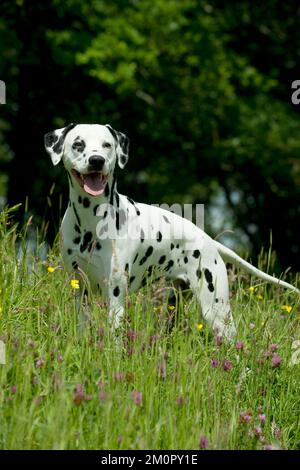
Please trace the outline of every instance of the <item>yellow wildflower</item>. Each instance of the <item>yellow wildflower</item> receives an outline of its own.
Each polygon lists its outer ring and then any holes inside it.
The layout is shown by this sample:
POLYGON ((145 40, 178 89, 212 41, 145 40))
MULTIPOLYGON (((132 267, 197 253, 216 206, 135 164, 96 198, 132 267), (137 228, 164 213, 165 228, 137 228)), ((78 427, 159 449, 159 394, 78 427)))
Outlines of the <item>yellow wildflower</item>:
POLYGON ((252 286, 248 288, 249 293, 252 294, 255 290, 256 289, 252 286))
POLYGON ((263 296, 261 294, 257 294, 256 298, 258 299, 256 300, 263 300, 263 296))
POLYGON ((172 311, 173 310, 175 310, 175 306, 171 305, 170 306, 169 304, 168 309, 172 311))
POLYGON ((204 326, 202 323, 198 323, 200 324, 197 324, 197 328, 200 333, 202 330, 203 330, 204 326))
POLYGON ((283 305, 282 304, 281 309, 287 311, 289 314, 292 310, 292 306, 287 305, 283 305))
POLYGON ((75 279, 72 279, 70 282, 71 287, 74 289, 78 289, 80 288, 79 284, 79 280, 75 279))
POLYGON ((55 270, 55 268, 51 266, 48 266, 47 270, 49 273, 53 273, 55 270))

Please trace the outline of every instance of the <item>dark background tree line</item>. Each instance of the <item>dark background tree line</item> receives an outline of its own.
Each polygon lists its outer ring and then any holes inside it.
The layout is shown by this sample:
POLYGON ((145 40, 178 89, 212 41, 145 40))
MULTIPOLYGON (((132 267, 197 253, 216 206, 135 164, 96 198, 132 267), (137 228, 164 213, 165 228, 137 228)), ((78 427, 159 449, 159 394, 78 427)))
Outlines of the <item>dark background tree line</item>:
MULTIPOLYGON (((300 268, 298 225, 300 206, 300 152, 299 109, 291 103, 291 82, 300 78, 300 8, 295 2, 272 0, 265 2, 240 1, 162 0, 120 0, 112 1, 92 0, 88 2, 77 0, 35 2, 27 0, 1 1, 0 34, 0 78, 7 83, 7 104, 0 107, 0 193, 10 205, 28 200, 29 208, 40 218, 58 218, 59 194, 66 196, 67 187, 62 169, 51 166, 43 148, 44 132, 70 123, 108 123, 127 134, 131 141, 131 159, 126 170, 119 175, 119 189, 144 202, 159 203, 205 203, 208 210, 218 194, 223 196, 220 212, 229 214, 224 227, 239 227, 245 235, 253 254, 257 254, 263 245, 268 248, 272 229, 272 243, 282 267, 300 268), (51 207, 46 201, 54 180, 56 184, 51 207)), ((206 215, 206 228, 213 236, 213 213, 208 211, 206 215)), ((239 237, 233 233, 232 237, 239 248, 239 237)))

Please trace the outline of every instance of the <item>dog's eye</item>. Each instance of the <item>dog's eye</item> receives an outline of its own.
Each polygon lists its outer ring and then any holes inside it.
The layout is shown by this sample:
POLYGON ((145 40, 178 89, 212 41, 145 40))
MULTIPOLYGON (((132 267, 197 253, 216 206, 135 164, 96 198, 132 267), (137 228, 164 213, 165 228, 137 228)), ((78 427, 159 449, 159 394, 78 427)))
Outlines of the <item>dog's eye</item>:
POLYGON ((103 145, 104 148, 111 148, 112 147, 111 143, 107 142, 104 142, 103 145))
POLYGON ((76 150, 79 150, 84 148, 84 145, 82 141, 77 141, 72 144, 72 148, 76 150))

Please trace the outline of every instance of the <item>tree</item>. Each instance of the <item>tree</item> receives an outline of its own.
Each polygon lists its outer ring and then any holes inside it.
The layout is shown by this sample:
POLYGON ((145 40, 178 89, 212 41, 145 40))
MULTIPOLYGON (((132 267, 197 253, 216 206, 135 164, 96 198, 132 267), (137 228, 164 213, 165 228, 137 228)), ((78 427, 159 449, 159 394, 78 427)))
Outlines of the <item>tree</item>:
POLYGON ((297 47, 289 50, 290 37, 296 46, 299 42, 298 24, 299 8, 272 0, 268 9, 264 4, 254 9, 249 1, 223 3, 192 0, 121 0, 114 2, 94 0, 89 3, 69 0, 62 4, 55 0, 35 4, 26 0, 7 3, 0 25, 0 39, 4 44, 5 56, 0 65, 0 72, 11 84, 10 97, 15 107, 6 105, 3 133, 14 157, 11 161, 8 198, 11 203, 18 202, 28 195, 36 212, 43 215, 47 193, 52 185, 48 175, 55 174, 58 182, 56 195, 63 189, 63 171, 51 169, 43 149, 42 137, 50 128, 60 127, 70 122, 106 122, 128 134, 131 140, 131 158, 127 171, 120 173, 120 187, 136 198, 155 203, 200 202, 210 207, 213 196, 223 190, 232 214, 232 225, 240 227, 248 236, 254 252, 259 252, 262 245, 268 246, 271 228, 273 235, 273 246, 278 252, 282 265, 299 269, 299 244, 296 227, 299 208, 299 157, 298 114, 290 103, 289 81, 296 70, 297 47))

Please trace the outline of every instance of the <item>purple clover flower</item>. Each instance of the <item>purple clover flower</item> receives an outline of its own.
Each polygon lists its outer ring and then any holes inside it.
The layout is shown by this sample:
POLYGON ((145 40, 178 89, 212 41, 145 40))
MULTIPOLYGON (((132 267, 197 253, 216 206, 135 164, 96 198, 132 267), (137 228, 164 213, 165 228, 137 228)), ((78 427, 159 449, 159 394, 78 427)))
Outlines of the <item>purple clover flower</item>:
POLYGON ((231 361, 230 361, 226 359, 225 358, 223 362, 223 366, 224 372, 225 370, 227 372, 231 370, 233 366, 231 361))
POLYGON ((36 367, 39 369, 43 368, 43 367, 45 364, 45 360, 41 358, 39 358, 36 362, 36 367))
POLYGON ((123 381, 125 376, 124 377, 124 373, 120 372, 116 372, 118 373, 115 373, 114 377, 115 381, 119 382, 123 381))
POLYGON ((74 396, 73 400, 76 406, 80 406, 82 402, 91 400, 92 397, 91 396, 86 394, 82 385, 81 384, 77 384, 75 387, 74 392, 74 396))
POLYGON ((199 445, 200 449, 204 450, 207 449, 209 444, 208 439, 206 436, 201 436, 199 441, 199 445))
POLYGON ((131 397, 132 401, 136 404, 134 405, 140 406, 142 403, 142 393, 136 390, 135 390, 131 392, 131 397))
POLYGON ((272 368, 276 368, 280 366, 282 362, 282 358, 276 353, 275 352, 272 356, 271 362, 271 366, 272 368))
POLYGON ((214 369, 215 368, 219 367, 220 363, 221 362, 217 359, 215 358, 211 360, 211 365, 214 369))
POLYGON ((251 412, 245 411, 241 411, 239 417, 240 415, 240 419, 241 423, 245 424, 249 424, 251 422, 252 418, 251 412))
POLYGON ((254 431, 255 436, 260 437, 262 434, 262 428, 259 426, 255 426, 254 431))

